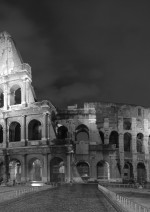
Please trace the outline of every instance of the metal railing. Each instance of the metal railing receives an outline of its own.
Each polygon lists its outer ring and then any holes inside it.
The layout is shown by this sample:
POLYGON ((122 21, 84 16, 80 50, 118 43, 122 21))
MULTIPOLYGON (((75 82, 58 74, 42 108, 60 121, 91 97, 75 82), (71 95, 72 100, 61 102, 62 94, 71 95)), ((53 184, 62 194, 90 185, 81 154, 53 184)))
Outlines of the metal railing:
POLYGON ((150 208, 148 208, 131 200, 126 197, 120 196, 120 195, 115 193, 100 185, 98 185, 98 189, 110 200, 111 203, 115 205, 118 210, 116 211, 129 212, 150 212, 150 208))
POLYGON ((12 186, 12 190, 0 191, 0 203, 4 202, 4 201, 13 199, 18 198, 26 194, 27 193, 34 193, 39 191, 46 190, 52 188, 54 188, 58 186, 56 183, 51 183, 50 185, 42 186, 27 186, 19 188, 19 186, 15 188, 17 189, 13 189, 13 188, 12 186))

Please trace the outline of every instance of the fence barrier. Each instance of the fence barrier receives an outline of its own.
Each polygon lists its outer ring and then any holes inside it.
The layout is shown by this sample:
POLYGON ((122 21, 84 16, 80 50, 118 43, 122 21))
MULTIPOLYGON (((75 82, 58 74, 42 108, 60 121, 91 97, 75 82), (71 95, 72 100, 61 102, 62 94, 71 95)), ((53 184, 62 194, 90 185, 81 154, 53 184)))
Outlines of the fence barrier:
POLYGON ((117 194, 116 193, 111 191, 104 187, 99 184, 98 183, 98 188, 112 203, 116 205, 119 209, 118 211, 127 212, 150 212, 150 208, 148 208, 144 206, 134 202, 134 201, 131 200, 126 197, 121 196, 117 194))
POLYGON ((41 186, 26 186, 25 188, 23 187, 24 188, 19 188, 19 187, 15 189, 3 191, 0 191, 0 202, 4 202, 3 201, 11 199, 20 197, 21 196, 26 194, 27 193, 32 193, 40 191, 50 189, 48 188, 53 188, 57 187, 57 183, 50 183, 49 185, 41 186))

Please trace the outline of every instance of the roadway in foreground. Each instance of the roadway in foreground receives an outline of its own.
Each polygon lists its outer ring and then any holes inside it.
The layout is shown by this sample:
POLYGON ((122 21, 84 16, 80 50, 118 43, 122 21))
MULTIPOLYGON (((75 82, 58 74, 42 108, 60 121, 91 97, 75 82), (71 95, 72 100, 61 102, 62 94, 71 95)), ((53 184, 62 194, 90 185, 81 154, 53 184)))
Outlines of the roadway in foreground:
POLYGON ((101 212, 114 211, 98 189, 97 188, 97 184, 79 184, 73 185, 75 184, 72 185, 66 185, 60 186, 56 188, 42 191, 32 194, 26 194, 23 196, 17 199, 12 201, 8 201, 4 203, 0 204, 0 211, 11 212, 9 211, 20 212, 43 212, 47 211, 54 212, 101 212))

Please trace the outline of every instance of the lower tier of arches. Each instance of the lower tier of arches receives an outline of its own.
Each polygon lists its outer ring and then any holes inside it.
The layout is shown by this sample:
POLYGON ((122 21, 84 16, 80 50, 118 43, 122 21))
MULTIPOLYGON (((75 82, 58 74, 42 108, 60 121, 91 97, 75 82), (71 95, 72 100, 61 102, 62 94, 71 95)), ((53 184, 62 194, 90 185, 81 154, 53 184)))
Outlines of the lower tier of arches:
POLYGON ((124 163, 122 166, 116 159, 109 161, 102 160, 91 162, 84 160, 78 160, 78 157, 74 158, 73 154, 59 154, 55 155, 47 154, 27 154, 23 155, 19 155, 1 156, 0 161, 0 182, 4 181, 11 181, 17 183, 37 181, 48 183, 46 182, 56 182, 85 181, 89 180, 108 181, 117 181, 124 182, 135 181, 141 183, 146 182, 150 182, 149 175, 149 166, 144 162, 138 162, 134 164, 128 161, 124 161, 124 163))

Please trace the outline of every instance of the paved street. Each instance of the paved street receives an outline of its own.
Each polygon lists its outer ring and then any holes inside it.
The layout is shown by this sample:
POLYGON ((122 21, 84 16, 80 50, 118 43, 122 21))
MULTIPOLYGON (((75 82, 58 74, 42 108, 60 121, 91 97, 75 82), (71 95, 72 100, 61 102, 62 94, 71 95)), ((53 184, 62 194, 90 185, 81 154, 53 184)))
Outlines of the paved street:
POLYGON ((29 212, 32 211, 32 212, 36 211, 43 212, 41 211, 60 212, 101 212, 114 211, 108 207, 109 205, 102 195, 98 190, 96 184, 90 185, 82 184, 84 185, 71 185, 73 186, 67 185, 61 186, 57 188, 51 189, 45 191, 41 191, 33 194, 26 194, 25 196, 21 197, 18 200, 8 201, 6 205, 6 203, 0 204, 0 211, 11 212, 9 211, 20 212, 25 211, 29 212))

